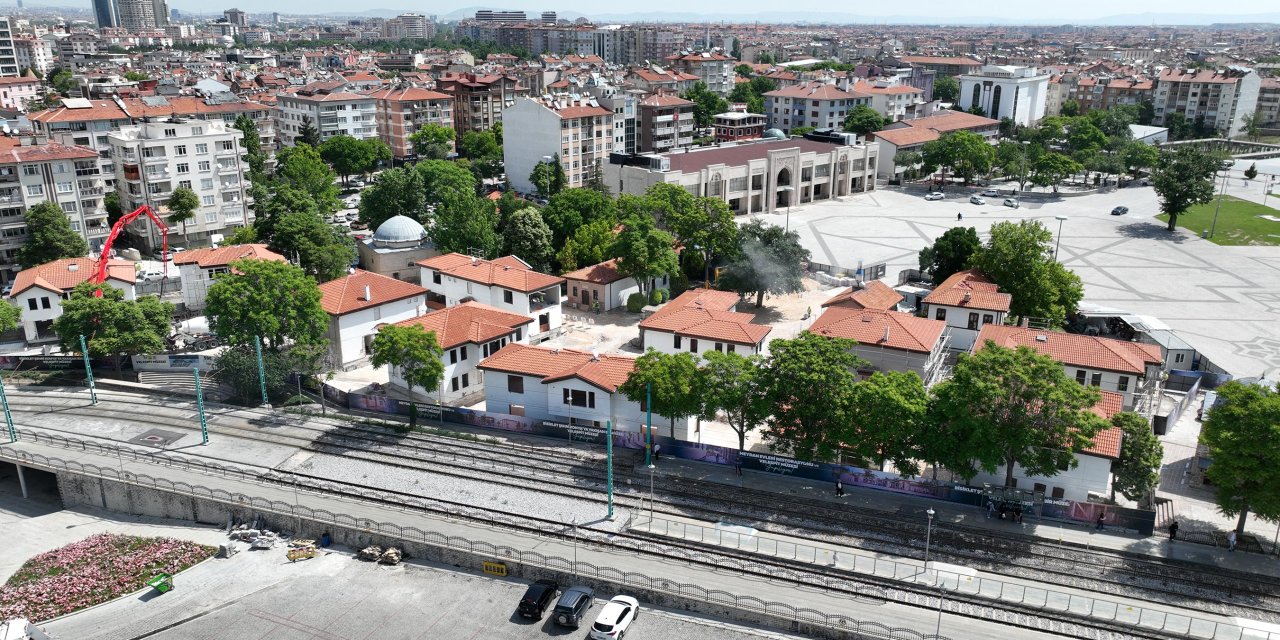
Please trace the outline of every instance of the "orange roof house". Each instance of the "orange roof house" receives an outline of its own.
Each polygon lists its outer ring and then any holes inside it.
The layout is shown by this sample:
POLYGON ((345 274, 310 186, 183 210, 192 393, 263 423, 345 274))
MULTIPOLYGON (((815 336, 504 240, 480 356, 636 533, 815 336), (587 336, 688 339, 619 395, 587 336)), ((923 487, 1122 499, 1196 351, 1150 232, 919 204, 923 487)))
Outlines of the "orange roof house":
POLYGON ((772 327, 753 323, 753 314, 736 312, 735 308, 740 299, 737 293, 705 289, 687 291, 671 301, 640 323, 642 343, 645 349, 653 348, 670 353, 689 351, 695 354, 712 350, 736 352, 742 347, 746 347, 744 354, 760 353, 772 327))

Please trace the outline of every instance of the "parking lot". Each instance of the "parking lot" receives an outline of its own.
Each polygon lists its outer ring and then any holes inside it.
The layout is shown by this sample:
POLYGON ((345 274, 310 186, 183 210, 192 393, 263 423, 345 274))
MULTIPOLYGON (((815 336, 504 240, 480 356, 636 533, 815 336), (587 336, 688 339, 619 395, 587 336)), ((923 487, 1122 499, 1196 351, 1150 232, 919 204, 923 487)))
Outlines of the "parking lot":
MULTIPOLYGON (((1155 192, 1149 187, 1131 187, 1100 194, 1058 199, 1022 198, 1018 210, 1000 205, 1003 198, 987 198, 985 206, 968 203, 969 193, 950 193, 941 201, 924 201, 923 194, 883 189, 870 193, 791 208, 790 223, 817 262, 848 268, 886 264, 886 280, 895 284, 899 270, 918 267, 917 252, 952 226, 973 226, 984 236, 997 221, 1041 220, 1060 240, 1060 259, 1085 281, 1085 302, 1159 318, 1217 365, 1240 377, 1280 367, 1280 247, 1222 247, 1183 230, 1171 233, 1154 216, 1158 213, 1155 192), (1116 205, 1130 208, 1126 216, 1109 215, 1116 205)), ((785 211, 765 218, 778 226, 787 224, 785 211)))

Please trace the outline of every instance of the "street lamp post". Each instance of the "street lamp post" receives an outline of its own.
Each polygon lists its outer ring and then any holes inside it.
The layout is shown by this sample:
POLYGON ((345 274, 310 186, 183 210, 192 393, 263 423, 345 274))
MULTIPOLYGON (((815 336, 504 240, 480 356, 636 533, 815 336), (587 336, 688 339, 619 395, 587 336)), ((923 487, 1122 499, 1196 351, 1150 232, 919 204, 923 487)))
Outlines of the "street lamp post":
POLYGON ((1069 218, 1064 215, 1058 215, 1054 218, 1059 221, 1059 226, 1054 253, 1054 259, 1058 260, 1062 230, 1063 222, 1069 218))
POLYGON ((930 508, 926 511, 927 517, 927 522, 926 543, 924 559, 925 569, 927 573, 927 565, 929 561, 929 557, 931 537, 931 528, 933 519, 936 513, 934 509, 930 508))
POLYGON ((650 478, 650 490, 649 495, 650 517, 649 521, 650 533, 652 531, 654 516, 654 477, 655 465, 649 463, 648 467, 650 478))
POLYGON ((578 533, 576 518, 572 521, 573 541, 574 567, 574 577, 576 578, 578 574, 578 561, 577 546, 578 548, 577 531, 578 533))
POLYGON ((1214 237, 1216 230, 1216 222, 1220 211, 1223 198, 1229 177, 1229 169, 1223 170, 1223 177, 1222 184, 1219 191, 1214 215, 1209 233, 1209 238, 1214 237))
POLYGON ((787 185, 779 188, 779 190, 787 194, 787 205, 786 214, 785 231, 789 233, 789 218, 792 199, 794 191, 794 187, 787 185))
POLYGON ((1019 186, 1019 192, 1025 189, 1025 185, 1027 173, 1027 158, 1030 141, 1021 141, 1022 157, 1022 167, 1019 186))
MULTIPOLYGON (((546 196, 549 200, 551 193, 550 195, 551 181, 552 177, 550 171, 545 174, 544 185, 546 196)), ((549 166, 554 161, 553 157, 549 155, 544 155, 542 158, 542 162, 548 165, 548 170, 553 168, 549 166)))

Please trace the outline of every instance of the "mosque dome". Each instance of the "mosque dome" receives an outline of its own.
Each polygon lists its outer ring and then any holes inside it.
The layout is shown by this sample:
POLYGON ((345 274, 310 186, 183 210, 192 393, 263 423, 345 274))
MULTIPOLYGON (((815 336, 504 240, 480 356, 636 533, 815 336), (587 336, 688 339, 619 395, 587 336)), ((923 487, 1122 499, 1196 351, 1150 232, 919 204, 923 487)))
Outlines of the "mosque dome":
POLYGON ((414 219, 403 215, 397 215, 388 219, 378 226, 373 235, 373 240, 379 244, 406 243, 419 243, 426 234, 424 227, 414 219))

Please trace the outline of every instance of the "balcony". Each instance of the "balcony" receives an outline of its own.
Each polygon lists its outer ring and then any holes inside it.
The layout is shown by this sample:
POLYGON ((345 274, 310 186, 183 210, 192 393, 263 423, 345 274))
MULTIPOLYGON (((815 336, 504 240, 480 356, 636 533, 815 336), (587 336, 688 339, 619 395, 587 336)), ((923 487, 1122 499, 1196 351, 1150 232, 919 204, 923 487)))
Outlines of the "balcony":
POLYGON ((20 179, 18 175, 14 173, 7 173, 0 176, 0 183, 16 183, 20 181, 20 179))
POLYGON ((166 156, 160 155, 162 156, 157 156, 143 157, 143 164, 154 164, 167 163, 170 159, 166 156))
POLYGON ((220 148, 215 151, 215 155, 218 157, 222 157, 235 156, 239 155, 238 149, 234 148, 228 149, 222 149, 220 148))
POLYGON ((8 195, 0 196, 0 204, 22 204, 23 200, 20 194, 14 194, 8 195))
POLYGON ((88 196, 92 196, 103 195, 106 190, 102 187, 91 187, 89 188, 81 188, 80 193, 82 197, 88 196))
POLYGON ((244 208, 240 206, 225 206, 221 208, 220 212, 225 222, 229 223, 236 222, 242 222, 244 218, 244 208))

